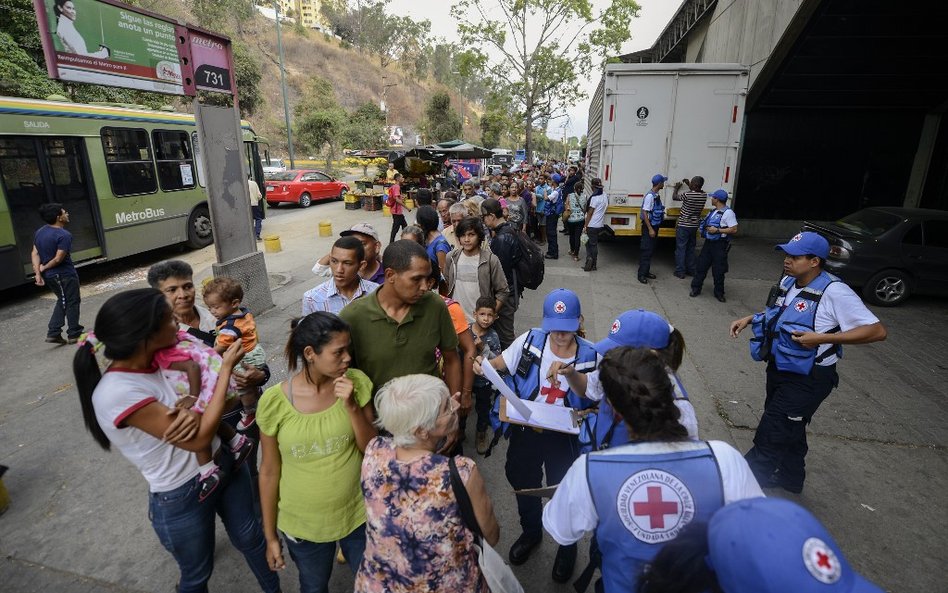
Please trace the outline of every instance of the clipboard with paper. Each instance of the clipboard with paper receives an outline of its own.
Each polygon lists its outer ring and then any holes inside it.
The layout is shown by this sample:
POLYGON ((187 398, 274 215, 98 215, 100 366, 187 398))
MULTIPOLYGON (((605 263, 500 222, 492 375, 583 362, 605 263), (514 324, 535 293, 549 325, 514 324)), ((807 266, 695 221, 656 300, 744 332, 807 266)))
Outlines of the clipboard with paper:
POLYGON ((484 375, 503 397, 499 407, 501 421, 537 428, 579 435, 579 416, 570 408, 521 399, 516 395, 491 365, 485 361, 481 367, 484 375))

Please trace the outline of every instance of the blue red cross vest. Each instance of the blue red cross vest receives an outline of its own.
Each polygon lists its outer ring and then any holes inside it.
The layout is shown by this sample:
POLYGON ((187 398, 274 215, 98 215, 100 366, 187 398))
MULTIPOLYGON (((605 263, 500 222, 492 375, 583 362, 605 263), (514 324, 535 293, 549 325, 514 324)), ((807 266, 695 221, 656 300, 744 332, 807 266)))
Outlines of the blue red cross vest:
POLYGON ((643 565, 651 560, 665 543, 676 538, 681 530, 692 521, 708 521, 713 513, 724 505, 723 485, 720 470, 710 446, 704 441, 632 443, 605 451, 592 453, 587 456, 587 480, 599 521, 596 536, 602 555, 601 571, 605 591, 634 591, 637 577, 643 565))
MULTIPOLYGON (((768 308, 762 313, 755 314, 751 322, 753 336, 750 341, 750 352, 753 359, 760 361, 773 361, 778 370, 805 375, 809 374, 815 364, 834 354, 841 358, 842 352, 841 346, 830 347, 818 356, 818 348, 806 348, 792 339, 792 331, 814 331, 817 309, 827 287, 840 279, 822 270, 819 275, 800 291, 790 302, 786 302, 786 295, 793 286, 796 278, 788 276, 781 280, 779 294, 773 306, 768 308)), ((838 326, 826 333, 834 333, 840 330, 838 326)))
POLYGON ((722 210, 715 210, 708 214, 698 227, 701 235, 705 240, 712 241, 729 241, 729 235, 719 233, 711 234, 707 234, 707 228, 711 226, 719 228, 728 228, 721 225, 724 213, 730 209, 726 207, 722 210))
MULTIPOLYGON (((525 360, 533 360, 522 374, 518 369, 510 369, 511 373, 504 377, 505 382, 521 399, 543 401, 563 397, 565 406, 575 409, 584 409, 595 405, 592 401, 578 395, 569 386, 565 395, 558 389, 540 388, 540 363, 549 333, 539 328, 534 328, 529 331, 521 353, 521 364, 525 360)), ((577 372, 588 373, 595 369, 597 361, 597 354, 591 342, 576 335, 577 350, 574 366, 577 372)), ((502 426, 499 415, 499 408, 501 397, 497 397, 491 412, 492 427, 496 430, 502 426)))
MULTIPOLYGON (((620 416, 613 410, 607 399, 603 398, 600 402, 598 412, 587 416, 580 428, 580 453, 587 453, 593 450, 597 451, 612 448, 628 443, 630 440, 627 426, 620 416)), ((669 370, 669 377, 672 383, 675 400, 689 400, 688 395, 677 376, 669 370)))
MULTIPOLYGON (((652 209, 649 215, 649 222, 653 228, 658 228, 664 219, 665 215, 665 208, 658 193, 650 191, 646 195, 651 194, 653 197, 652 209)), ((643 212, 643 219, 644 217, 644 210, 643 212)))

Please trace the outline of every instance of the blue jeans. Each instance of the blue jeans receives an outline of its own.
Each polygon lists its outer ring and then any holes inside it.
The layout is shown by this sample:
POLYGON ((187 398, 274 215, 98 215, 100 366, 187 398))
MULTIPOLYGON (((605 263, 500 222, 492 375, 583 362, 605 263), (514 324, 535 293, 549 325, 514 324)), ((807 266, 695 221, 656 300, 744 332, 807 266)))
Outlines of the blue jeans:
MULTIPOLYGON (((336 553, 336 542, 317 543, 299 539, 294 540, 284 534, 284 539, 291 557, 298 568, 300 583, 299 589, 301 593, 327 593, 329 580, 331 575, 336 553)), ((356 574, 362 561, 366 545, 365 523, 337 542, 343 554, 354 575, 356 574)))
POLYGON ((558 240, 556 231, 560 217, 552 214, 546 216, 546 224, 547 252, 551 257, 558 258, 559 252, 558 240))
POLYGON ((696 247, 696 229, 676 227, 676 247, 675 254, 676 274, 689 274, 694 275, 696 267, 695 247, 696 247))
POLYGON ((254 234, 257 239, 261 239, 262 222, 264 214, 263 210, 263 206, 259 205, 251 206, 253 216, 254 234))
POLYGON ((77 276, 54 274, 43 279, 56 296, 57 300, 48 324, 47 338, 61 336, 63 325, 67 323, 67 338, 77 338, 84 332, 84 327, 79 324, 80 306, 81 301, 79 287, 79 280, 77 276))
POLYGON ((657 230, 655 238, 651 237, 647 226, 643 223, 641 231, 640 248, 640 259, 637 277, 641 279, 650 273, 650 264, 657 240, 657 230))
POLYGON ((269 593, 281 591, 278 574, 270 570, 265 557, 265 540, 253 506, 253 495, 249 470, 245 464, 233 472, 229 472, 223 484, 203 502, 198 501, 199 482, 197 478, 174 490, 149 494, 149 516, 153 527, 162 545, 172 554, 180 569, 179 593, 205 593, 213 570, 215 539, 215 513, 220 517, 234 547, 241 552, 263 591, 269 593))

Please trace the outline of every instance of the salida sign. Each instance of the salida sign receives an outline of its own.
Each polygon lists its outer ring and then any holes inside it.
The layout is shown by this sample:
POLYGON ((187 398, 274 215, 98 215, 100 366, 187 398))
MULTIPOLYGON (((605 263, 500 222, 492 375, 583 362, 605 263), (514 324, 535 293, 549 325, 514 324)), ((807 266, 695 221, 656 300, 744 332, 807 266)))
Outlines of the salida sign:
POLYGON ((234 87, 232 55, 228 38, 171 20, 166 17, 112 0, 33 0, 49 75, 53 79, 135 89, 162 93, 193 96, 198 89, 233 94, 234 87))

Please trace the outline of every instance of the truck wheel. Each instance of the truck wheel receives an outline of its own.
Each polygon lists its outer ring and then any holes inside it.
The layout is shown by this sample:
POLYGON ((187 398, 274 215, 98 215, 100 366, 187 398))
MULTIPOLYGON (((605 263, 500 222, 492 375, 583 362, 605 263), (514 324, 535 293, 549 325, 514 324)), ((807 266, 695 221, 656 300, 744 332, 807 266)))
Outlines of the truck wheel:
POLYGON ((186 243, 189 248, 196 249, 200 249, 210 245, 213 241, 213 235, 211 221, 207 205, 198 205, 191 213, 188 219, 188 224, 187 228, 188 236, 186 243))
POLYGON ((881 271, 868 280, 863 289, 863 294, 867 301, 873 304, 881 306, 896 306, 907 300, 911 292, 909 276, 903 271, 892 269, 881 271))
POLYGON ((308 208, 311 204, 311 198, 308 193, 304 192, 299 199, 299 206, 302 208, 308 208))

